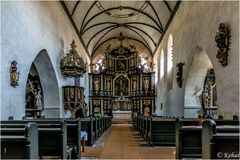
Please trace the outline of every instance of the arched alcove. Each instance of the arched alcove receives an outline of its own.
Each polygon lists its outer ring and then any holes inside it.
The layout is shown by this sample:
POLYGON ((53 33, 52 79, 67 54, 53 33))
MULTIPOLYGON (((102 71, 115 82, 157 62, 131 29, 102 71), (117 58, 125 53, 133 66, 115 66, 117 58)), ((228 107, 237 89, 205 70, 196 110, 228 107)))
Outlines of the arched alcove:
MULTIPOLYGON (((34 60, 32 64, 32 69, 33 65, 35 69, 38 74, 39 79, 41 84, 42 90, 43 100, 44 104, 43 108, 44 108, 42 115, 43 116, 44 116, 47 118, 55 118, 60 117, 60 104, 59 89, 57 80, 55 72, 50 58, 46 50, 44 49, 45 50, 41 50, 34 60)), ((29 74, 30 73, 31 75, 31 68, 29 74)))
POLYGON ((206 52, 200 47, 196 47, 196 48, 193 53, 192 52, 193 56, 189 69, 188 74, 186 78, 185 92, 184 101, 184 117, 187 118, 197 118, 202 107, 201 100, 202 94, 204 87, 204 83, 206 76, 207 73, 209 69, 213 68, 212 64, 206 52))

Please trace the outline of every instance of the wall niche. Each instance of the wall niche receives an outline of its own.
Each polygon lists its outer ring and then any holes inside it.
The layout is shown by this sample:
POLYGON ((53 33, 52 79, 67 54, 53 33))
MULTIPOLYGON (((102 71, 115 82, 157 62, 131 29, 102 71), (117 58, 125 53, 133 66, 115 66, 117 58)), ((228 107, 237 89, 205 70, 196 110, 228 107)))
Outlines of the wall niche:
POLYGON ((42 116, 42 111, 44 110, 43 95, 42 85, 41 84, 38 72, 34 63, 32 63, 28 77, 26 87, 26 91, 25 100, 26 104, 25 109, 25 115, 26 117, 37 118, 41 118, 42 116))

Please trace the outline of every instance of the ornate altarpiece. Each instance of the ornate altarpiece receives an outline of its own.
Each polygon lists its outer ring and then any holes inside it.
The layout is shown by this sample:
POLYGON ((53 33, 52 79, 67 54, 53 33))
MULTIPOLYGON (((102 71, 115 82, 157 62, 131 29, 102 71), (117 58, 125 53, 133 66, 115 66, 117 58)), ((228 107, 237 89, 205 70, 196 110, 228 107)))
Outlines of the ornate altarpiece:
POLYGON ((90 114, 96 115, 99 114, 111 114, 110 111, 131 111, 135 114, 141 114, 150 115, 154 112, 155 108, 155 104, 154 81, 154 73, 149 68, 148 72, 143 72, 143 66, 140 65, 138 52, 134 46, 125 47, 121 44, 120 46, 111 49, 109 45, 105 53, 104 64, 104 69, 99 71, 95 71, 89 74, 90 90, 90 114))

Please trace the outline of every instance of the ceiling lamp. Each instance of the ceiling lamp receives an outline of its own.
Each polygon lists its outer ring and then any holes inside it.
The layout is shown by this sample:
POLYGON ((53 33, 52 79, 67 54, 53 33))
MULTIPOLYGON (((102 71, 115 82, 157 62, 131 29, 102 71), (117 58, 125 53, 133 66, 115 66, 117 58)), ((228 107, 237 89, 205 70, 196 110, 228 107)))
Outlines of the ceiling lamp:
POLYGON ((115 13, 112 11, 117 9, 121 11, 124 10, 133 10, 132 8, 128 6, 129 7, 124 6, 120 6, 109 9, 109 8, 107 9, 103 7, 100 1, 97 1, 96 5, 99 9, 101 11, 105 13, 106 15, 117 18, 126 18, 134 16, 141 12, 148 6, 149 2, 150 1, 146 1, 142 3, 144 4, 138 9, 135 9, 134 11, 130 13, 126 13, 126 11, 123 11, 125 12, 121 14, 119 13, 115 13), (113 12, 110 12, 111 11, 113 12))
POLYGON ((67 54, 60 60, 60 67, 62 74, 68 77, 82 77, 86 72, 86 65, 81 57, 79 56, 77 51, 76 50, 76 46, 74 39, 71 44, 70 43, 71 48, 67 54))

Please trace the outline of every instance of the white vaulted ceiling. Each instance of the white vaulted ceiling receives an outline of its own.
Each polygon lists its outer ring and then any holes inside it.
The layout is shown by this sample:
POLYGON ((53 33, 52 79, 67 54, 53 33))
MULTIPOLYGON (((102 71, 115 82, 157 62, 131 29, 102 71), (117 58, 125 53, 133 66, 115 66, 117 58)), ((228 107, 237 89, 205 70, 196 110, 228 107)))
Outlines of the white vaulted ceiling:
POLYGON ((139 1, 117 0, 112 1, 60 1, 65 11, 73 25, 78 34, 80 39, 85 47, 90 57, 93 57, 96 52, 101 45, 113 39, 118 39, 120 32, 126 37, 131 40, 135 41, 144 45, 152 55, 155 54, 156 49, 159 44, 171 21, 180 3, 179 1, 139 1))

